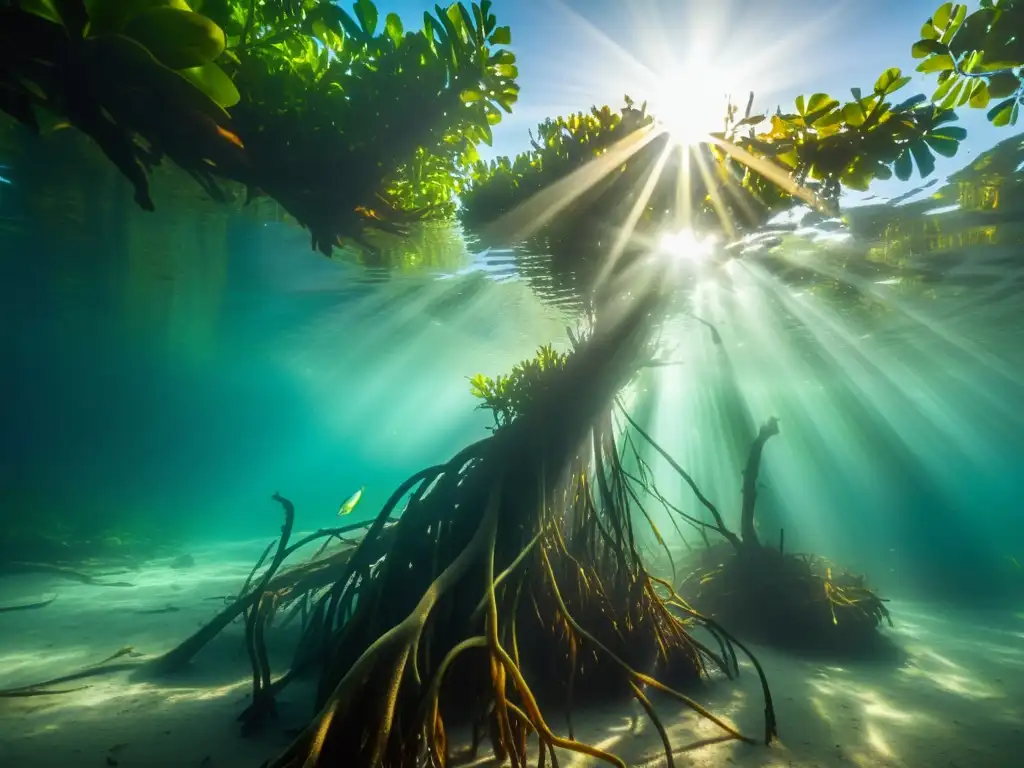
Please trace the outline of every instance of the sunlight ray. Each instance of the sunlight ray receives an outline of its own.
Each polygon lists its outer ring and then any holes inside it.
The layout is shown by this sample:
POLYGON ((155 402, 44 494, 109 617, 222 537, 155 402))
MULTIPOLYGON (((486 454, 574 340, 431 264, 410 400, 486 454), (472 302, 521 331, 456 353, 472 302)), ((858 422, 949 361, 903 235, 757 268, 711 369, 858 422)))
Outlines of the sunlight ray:
POLYGON ((667 142, 650 172, 625 221, 621 226, 609 252, 602 260, 602 266, 596 280, 596 285, 600 287, 614 270, 620 258, 630 241, 635 227, 643 213, 660 179, 667 162, 672 152, 672 146, 667 142))
POLYGON ((660 131, 649 125, 633 132, 610 147, 606 151, 564 177, 544 188, 485 228, 484 239, 491 244, 515 243, 532 236, 613 171, 646 146, 659 135, 660 131))

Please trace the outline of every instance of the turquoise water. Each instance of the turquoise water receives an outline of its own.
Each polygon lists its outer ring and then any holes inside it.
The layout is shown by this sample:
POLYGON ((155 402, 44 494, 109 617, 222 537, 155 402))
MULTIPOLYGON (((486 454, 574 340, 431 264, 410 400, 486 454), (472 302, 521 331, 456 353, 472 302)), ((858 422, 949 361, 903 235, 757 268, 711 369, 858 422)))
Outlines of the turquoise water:
MULTIPOLYGON (((98 535, 138 531, 179 540, 231 540, 272 536, 280 521, 270 496, 277 490, 296 502, 301 529, 332 525, 340 503, 361 486, 366 491, 351 520, 369 519, 400 480, 483 435, 489 420, 468 393, 468 375, 502 372, 544 342, 562 343, 579 304, 572 275, 552 275, 546 256, 528 249, 475 251, 456 231, 428 230, 371 267, 344 253, 329 261, 309 251, 304 232, 284 223, 229 212, 186 194, 149 215, 134 209, 124 187, 96 164, 64 187, 53 179, 53 145, 26 144, 27 152, 6 159, 0 202, 3 220, 3 357, 7 410, 0 491, 6 516, 43 516, 98 535)), ((722 280, 693 290, 691 310, 719 328, 723 345, 684 315, 665 324, 665 356, 682 364, 649 371, 634 397, 654 436, 694 474, 707 494, 728 506, 738 503, 740 469, 756 424, 776 414, 784 432, 767 453, 760 507, 767 537, 784 528, 789 546, 828 555, 870 576, 881 588, 980 600, 1021 591, 1024 529, 1019 521, 1024 449, 1024 347, 1021 343, 1022 139, 1008 137, 993 151, 975 153, 960 173, 896 202, 874 200, 848 211, 847 223, 784 220, 749 240, 722 280)), ((71 139, 55 140, 69 158, 84 150, 71 139)))
MULTIPOLYGON (((424 229, 371 263, 351 252, 328 259, 310 251, 305 233, 267 212, 218 207, 160 175, 156 214, 136 210, 124 185, 72 137, 58 136, 0 157, 0 258, 4 425, 0 454, 0 608, 58 596, 52 606, 0 615, 0 677, 5 688, 53 678, 106 658, 118 648, 163 652, 208 622, 237 592, 263 547, 281 532, 277 491, 295 502, 298 532, 337 525, 339 504, 363 487, 363 498, 345 522, 368 521, 399 482, 487 434, 490 418, 469 395, 469 375, 501 373, 548 341, 563 349, 588 276, 567 271, 538 248, 486 249, 456 228, 424 229), (78 584, 51 573, 5 574, 5 566, 27 559, 65 563, 133 584, 131 589, 78 584)), ((785 216, 738 245, 713 279, 681 278, 675 312, 663 321, 659 366, 646 369, 625 395, 629 409, 736 525, 743 463, 758 425, 776 415, 782 432, 766 446, 757 510, 760 538, 794 552, 813 552, 860 573, 888 599, 896 626, 880 630, 900 648, 900 665, 820 662, 757 646, 775 696, 785 761, 793 766, 861 766, 1012 765, 1019 738, 1024 539, 1019 501, 1024 493, 1024 352, 1019 321, 1024 280, 1024 140, 1019 135, 965 157, 963 171, 897 198, 865 200, 841 221, 785 216)), ((163 680, 110 673, 67 696, 5 700, 0 735, 20 765, 110 764, 167 766, 255 765, 279 753, 313 714, 311 682, 300 680, 279 695, 281 715, 259 738, 239 739, 235 722, 252 684, 238 622, 221 633, 188 670, 163 680)), ((701 688, 701 700, 751 734, 762 729, 759 680, 748 665, 740 682, 701 688)), ((580 738, 603 743, 626 732, 621 710, 581 713, 580 738)), ((772 751, 717 746, 694 755, 702 764, 775 765, 772 751)), ((649 455, 661 493, 693 512, 693 495, 657 456, 649 455)), ((677 745, 709 737, 697 718, 660 703, 677 745)), ((643 764, 662 747, 650 733, 615 745, 630 765, 643 764)), ((666 512, 651 510, 677 561, 697 535, 677 536, 666 512)), ((274 625, 270 649, 275 675, 291 663, 288 633, 274 625)), ((658 569, 667 566, 648 533, 640 546, 658 569)))

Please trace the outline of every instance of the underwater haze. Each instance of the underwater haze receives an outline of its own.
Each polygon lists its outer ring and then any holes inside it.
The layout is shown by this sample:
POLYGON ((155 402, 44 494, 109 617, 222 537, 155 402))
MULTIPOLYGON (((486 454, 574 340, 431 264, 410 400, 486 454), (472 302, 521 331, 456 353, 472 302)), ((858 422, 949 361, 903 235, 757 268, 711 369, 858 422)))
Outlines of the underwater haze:
POLYGON ((438 6, 395 0, 395 16, 367 1, 0 2, 0 766, 444 768, 455 765, 666 766, 778 768, 1012 768, 1024 747, 1024 125, 1023 5, 1014 0, 966 5, 769 3, 481 2, 438 6), (697 123, 707 79, 720 70, 761 89, 749 97, 697 123), (655 64, 670 54, 690 57, 664 78, 655 64))

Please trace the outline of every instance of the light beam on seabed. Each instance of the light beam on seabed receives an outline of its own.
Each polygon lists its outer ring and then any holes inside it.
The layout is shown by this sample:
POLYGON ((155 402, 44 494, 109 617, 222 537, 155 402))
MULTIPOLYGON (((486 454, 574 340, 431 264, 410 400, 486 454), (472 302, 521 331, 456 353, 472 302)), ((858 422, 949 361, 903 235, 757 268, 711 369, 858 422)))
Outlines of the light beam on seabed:
MULTIPOLYGON (((561 92, 559 100, 563 105, 581 97, 610 102, 611 94, 628 93, 648 103, 659 124, 636 131, 581 168, 531 198, 493 224, 488 236, 497 242, 515 242, 533 234, 564 210, 595 184, 658 136, 668 132, 673 139, 657 160, 605 259, 598 281, 610 274, 633 234, 633 230, 673 150, 685 154, 696 143, 711 140, 709 133, 721 129, 729 94, 746 94, 750 89, 777 92, 797 78, 800 67, 785 67, 784 62, 800 57, 801 47, 817 37, 821 26, 833 21, 842 4, 834 4, 832 12, 817 14, 813 22, 796 26, 789 23, 775 35, 766 35, 765 30, 778 24, 775 14, 762 19, 752 18, 750 8, 735 11, 726 3, 692 5, 698 16, 687 30, 671 29, 656 21, 662 12, 653 0, 631 2, 628 6, 637 20, 623 35, 640 30, 667 30, 666 35, 643 34, 636 54, 612 40, 591 22, 559 0, 552 0, 552 7, 566 17, 571 28, 585 35, 602 52, 601 63, 579 67, 579 47, 574 46, 572 64, 550 63, 561 71, 585 77, 561 92), (676 56, 679 50, 688 53, 683 60, 676 56)), ((817 207, 817 197, 793 182, 787 171, 774 163, 753 156, 735 145, 715 140, 718 147, 752 167, 794 195, 817 207)), ((679 180, 676 217, 679 230, 690 224, 689 163, 684 155, 679 180)), ((717 192, 712 194, 712 202, 727 232, 733 231, 717 192)), ((711 171, 696 152, 698 171, 707 179, 711 171)))
POLYGON ((450 447, 463 431, 482 428, 487 418, 472 411, 478 403, 470 394, 468 378, 478 372, 493 375, 507 371, 516 362, 535 353, 538 345, 564 339, 564 323, 556 311, 544 306, 522 282, 496 283, 476 273, 446 281, 422 277, 381 284, 361 299, 339 301, 338 307, 324 312, 296 331, 292 342, 279 352, 286 366, 307 385, 325 421, 336 429, 340 439, 353 441, 353 450, 387 466, 403 466, 429 458, 436 461, 438 446, 450 447))

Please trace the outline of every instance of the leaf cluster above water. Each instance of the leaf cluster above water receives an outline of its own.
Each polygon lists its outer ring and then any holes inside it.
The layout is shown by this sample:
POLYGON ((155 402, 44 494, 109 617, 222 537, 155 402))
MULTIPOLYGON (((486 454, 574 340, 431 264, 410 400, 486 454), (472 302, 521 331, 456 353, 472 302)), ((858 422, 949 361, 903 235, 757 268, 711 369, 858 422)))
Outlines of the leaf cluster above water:
POLYGON ((165 157, 190 173, 213 198, 225 200, 224 181, 246 186, 249 197, 268 195, 311 231, 314 247, 326 253, 345 238, 358 240, 367 226, 398 231, 413 221, 449 216, 466 167, 477 160, 476 145, 491 141, 491 130, 519 97, 514 54, 502 47, 511 40, 509 28, 498 25, 491 2, 457 3, 424 13, 422 28, 407 31, 397 14, 382 15, 370 0, 357 0, 350 11, 326 0, 183 0, 9 0, 0 7, 0 108, 30 128, 38 129, 37 110, 50 111, 91 137, 130 181, 140 206, 153 209, 148 174, 165 157))

